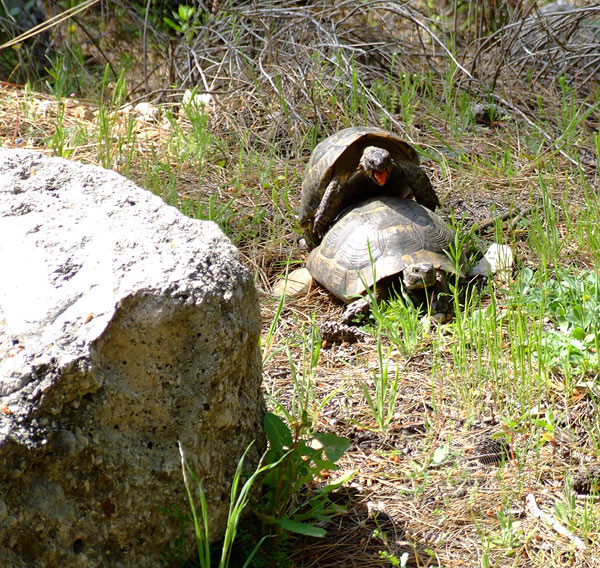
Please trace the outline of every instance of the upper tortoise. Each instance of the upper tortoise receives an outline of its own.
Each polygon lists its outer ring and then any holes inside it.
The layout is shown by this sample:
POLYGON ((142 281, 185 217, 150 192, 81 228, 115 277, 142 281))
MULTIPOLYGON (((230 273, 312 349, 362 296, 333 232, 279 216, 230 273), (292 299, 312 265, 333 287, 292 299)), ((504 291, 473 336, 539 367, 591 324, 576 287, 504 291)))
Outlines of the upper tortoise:
POLYGON ((318 144, 311 155, 304 177, 298 218, 309 248, 316 246, 339 213, 348 206, 370 197, 389 195, 402 198, 413 197, 421 204, 433 211, 440 203, 427 176, 420 166, 417 153, 413 147, 394 134, 376 127, 358 126, 338 131, 318 144))

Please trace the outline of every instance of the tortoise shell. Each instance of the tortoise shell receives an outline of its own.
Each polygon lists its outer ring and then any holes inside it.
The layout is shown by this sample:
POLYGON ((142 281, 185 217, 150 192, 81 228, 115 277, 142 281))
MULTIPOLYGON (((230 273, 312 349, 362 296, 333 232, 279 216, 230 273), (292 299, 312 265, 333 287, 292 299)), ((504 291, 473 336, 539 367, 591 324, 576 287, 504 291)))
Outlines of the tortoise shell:
POLYGON ((418 263, 431 263, 436 270, 455 274, 455 267, 444 251, 454 242, 455 233, 433 212, 412 200, 387 196, 369 199, 345 211, 325 235, 321 244, 310 252, 307 267, 313 278, 333 294, 348 303, 373 285, 375 272, 377 282, 398 275, 408 267, 418 263))
MULTIPOLYGON (((328 186, 334 177, 343 185, 347 183, 350 177, 357 172, 360 160, 365 148, 374 146, 388 151, 398 171, 395 177, 391 177, 386 188, 379 188, 367 174, 353 178, 358 195, 354 202, 361 201, 368 197, 389 194, 405 197, 412 194, 421 203, 433 210, 439 203, 436 195, 425 172, 421 169, 417 152, 412 146, 391 132, 376 127, 358 126, 338 131, 322 141, 316 146, 311 156, 304 175, 298 219, 310 241, 318 242, 311 233, 311 224, 328 186)), ((338 213, 351 203, 345 202, 339 204, 338 213)))

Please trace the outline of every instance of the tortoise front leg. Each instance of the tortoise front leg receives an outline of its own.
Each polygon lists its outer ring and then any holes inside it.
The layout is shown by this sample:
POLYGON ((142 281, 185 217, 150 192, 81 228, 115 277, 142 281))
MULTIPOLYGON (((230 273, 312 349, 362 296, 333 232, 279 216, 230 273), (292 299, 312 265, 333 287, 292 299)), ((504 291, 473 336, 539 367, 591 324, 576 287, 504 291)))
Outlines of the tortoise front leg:
POLYGON ((349 304, 342 315, 341 320, 342 325, 356 325, 355 321, 359 316, 367 314, 370 308, 369 298, 362 297, 349 304))
POLYGON ((389 299, 393 284, 397 277, 396 275, 380 280, 372 291, 348 304, 341 318, 341 323, 348 325, 355 325, 355 321, 358 316, 365 315, 370 311, 372 299, 378 302, 389 299))
POLYGON ((330 182, 325 191, 314 217, 313 232, 321 239, 334 220, 337 215, 340 211, 341 193, 343 189, 343 185, 335 176, 330 182))

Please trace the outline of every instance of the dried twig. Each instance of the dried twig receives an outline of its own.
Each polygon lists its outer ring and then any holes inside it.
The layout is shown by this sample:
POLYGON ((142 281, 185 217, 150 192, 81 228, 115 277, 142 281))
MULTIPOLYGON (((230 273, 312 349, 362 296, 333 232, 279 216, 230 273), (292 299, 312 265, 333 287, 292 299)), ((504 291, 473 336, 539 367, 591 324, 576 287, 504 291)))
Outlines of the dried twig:
POLYGON ((48 30, 66 20, 96 4, 100 0, 86 0, 84 3, 70 8, 40 24, 31 28, 22 34, 0 45, 0 50, 4 49, 25 41, 35 36, 48 30))
POLYGON ((534 495, 530 493, 526 497, 526 509, 531 515, 549 525, 554 531, 570 540, 578 550, 584 551, 587 550, 586 544, 578 537, 572 533, 550 514, 542 511, 537 504, 534 495))
POLYGON ((489 228, 495 225, 497 221, 503 222, 510 219, 510 225, 513 225, 537 208, 537 204, 536 206, 529 207, 517 212, 513 210, 508 211, 501 215, 485 219, 477 223, 473 227, 473 232, 480 234, 484 232, 489 228))
MULTIPOLYGON (((417 74, 430 69, 447 80, 446 72, 451 68, 456 86, 486 99, 490 97, 538 132, 553 153, 559 153, 576 167, 582 162, 561 148, 561 126, 543 128, 534 120, 529 101, 508 100, 493 88, 498 79, 511 83, 519 77, 520 69, 534 69, 539 80, 556 77, 563 71, 580 87, 590 83, 590 74, 600 68, 600 29, 588 23, 600 8, 594 7, 551 13, 532 12, 531 5, 519 4, 510 12, 506 25, 477 43, 477 50, 467 44, 456 52, 448 49, 450 34, 459 41, 469 41, 475 30, 450 29, 452 18, 435 22, 419 9, 421 5, 415 1, 400 3, 378 0, 329 2, 316 0, 305 5, 257 0, 251 3, 220 4, 218 12, 205 10, 202 24, 194 31, 193 40, 181 41, 173 51, 174 80, 182 87, 198 87, 213 94, 228 93, 218 98, 224 108, 240 110, 219 116, 229 130, 252 129, 254 135, 268 143, 274 138, 315 127, 329 131, 339 127, 337 108, 353 106, 361 121, 376 124, 382 116, 411 142, 411 137, 400 117, 383 104, 375 85, 394 83, 399 72, 417 74), (265 133, 252 126, 265 123, 265 115, 270 125, 265 133)), ((486 14, 473 14, 481 33, 487 33, 486 14)), ((454 26, 461 24, 455 17, 454 26)))
POLYGON ((600 10, 598 5, 581 8, 571 7, 567 4, 560 8, 556 7, 552 10, 529 10, 522 17, 510 22, 482 41, 473 59, 473 66, 476 62, 484 61, 478 68, 481 76, 493 88, 499 76, 510 82, 523 81, 528 78, 536 82, 551 84, 564 76, 572 86, 586 93, 597 83, 600 66, 600 29, 596 24, 600 10))

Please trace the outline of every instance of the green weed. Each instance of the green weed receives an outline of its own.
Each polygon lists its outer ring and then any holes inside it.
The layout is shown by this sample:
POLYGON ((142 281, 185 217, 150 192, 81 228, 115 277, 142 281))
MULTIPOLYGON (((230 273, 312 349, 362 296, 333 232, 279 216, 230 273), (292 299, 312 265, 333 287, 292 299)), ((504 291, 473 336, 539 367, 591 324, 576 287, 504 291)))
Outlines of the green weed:
POLYGON ((387 302, 377 302, 374 297, 370 299, 371 314, 375 324, 368 327, 375 337, 385 336, 405 357, 417 352, 420 346, 425 342, 429 325, 427 317, 428 308, 418 304, 402 289, 399 294, 393 294, 387 302))
POLYGON ((349 441, 332 433, 318 433, 308 434, 302 425, 297 425, 293 431, 276 415, 268 413, 265 418, 264 424, 269 446, 265 459, 267 463, 277 463, 262 479, 263 494, 257 509, 259 516, 266 527, 275 526, 282 530, 307 536, 320 537, 325 536, 326 531, 316 523, 326 523, 345 510, 330 499, 331 492, 343 485, 353 476, 355 472, 349 472, 333 482, 325 485, 317 482, 322 476, 338 469, 335 462, 339 460, 349 447, 349 441), (303 488, 307 488, 307 494, 302 493, 303 488))
MULTIPOLYGON (((218 568, 228 568, 230 564, 232 551, 242 513, 249 503, 251 489, 257 478, 269 470, 278 466, 278 462, 271 462, 263 467, 261 459, 252 475, 240 486, 243 474, 243 465, 245 457, 252 444, 250 444, 239 461, 232 481, 229 510, 226 529, 222 545, 218 568)), ((181 443, 179 447, 184 480, 192 514, 196 540, 198 560, 201 568, 212 568, 207 504, 200 480, 186 462, 181 443), (200 498, 200 504, 197 508, 194 497, 194 488, 198 491, 200 498)), ((243 564, 242 568, 249 566, 252 559, 267 536, 267 534, 260 539, 243 564)))
POLYGON ((123 72, 115 83, 107 105, 104 103, 105 95, 105 89, 108 84, 110 75, 110 68, 106 65, 101 96, 99 102, 97 129, 97 155, 101 165, 106 168, 118 169, 123 162, 125 172, 130 172, 135 135, 134 122, 132 116, 127 116, 125 132, 118 125, 123 119, 120 108, 126 97, 126 85, 123 72))
POLYGON ((377 345, 377 356, 379 368, 379 372, 373 371, 373 380, 375 388, 375 393, 373 396, 364 381, 360 380, 360 384, 363 394, 377 426, 381 431, 385 431, 395 416, 398 397, 399 369, 397 365, 393 365, 393 369, 390 377, 390 360, 391 348, 388 348, 387 352, 384 356, 384 351, 380 340, 378 338, 377 345))
POLYGON ((526 308, 539 317, 546 318, 546 326, 541 332, 539 341, 523 340, 524 345, 530 349, 537 359, 550 368, 559 368, 566 372, 580 375, 600 369, 598 329, 598 319, 600 315, 600 284, 597 272, 583 272, 575 275, 561 270, 556 273, 556 279, 549 279, 544 282, 531 269, 523 269, 520 294, 526 308))
POLYGON ((66 150, 66 139, 67 133, 64 126, 65 110, 65 106, 64 99, 67 95, 69 90, 68 75, 65 66, 65 61, 63 57, 56 57, 53 61, 50 67, 45 68, 49 78, 46 82, 46 85, 56 98, 57 109, 56 116, 56 127, 49 146, 54 150, 55 154, 60 157, 68 157, 69 153, 66 150))
POLYGON ((310 331, 306 332, 306 327, 303 327, 300 336, 303 340, 301 342, 301 364, 299 368, 296 364, 289 344, 285 346, 293 387, 292 398, 289 409, 277 399, 276 393, 268 393, 268 397, 276 409, 289 423, 294 425, 301 432, 307 431, 317 420, 320 412, 337 393, 345 387, 343 382, 319 401, 315 394, 314 385, 321 347, 321 339, 317 326, 313 323, 310 327, 310 331))

